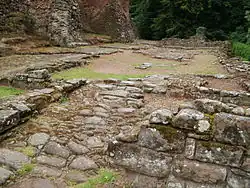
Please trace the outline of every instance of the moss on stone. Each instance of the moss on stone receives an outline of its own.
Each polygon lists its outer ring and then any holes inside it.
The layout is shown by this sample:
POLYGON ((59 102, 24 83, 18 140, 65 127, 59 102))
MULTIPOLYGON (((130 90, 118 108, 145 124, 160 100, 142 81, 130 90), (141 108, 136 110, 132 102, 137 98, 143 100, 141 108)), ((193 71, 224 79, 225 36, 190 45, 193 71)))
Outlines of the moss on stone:
POLYGON ((212 142, 200 141, 199 143, 204 147, 208 148, 206 149, 216 148, 220 148, 225 149, 226 145, 221 143, 212 142))
POLYGON ((204 114, 205 116, 208 120, 210 124, 211 125, 209 130, 208 131, 209 134, 210 132, 211 136, 214 132, 215 128, 214 120, 215 118, 215 114, 210 115, 212 114, 204 114))
POLYGON ((18 148, 15 150, 18 151, 30 157, 34 157, 36 153, 35 150, 35 148, 31 146, 26 146, 28 147, 18 148))
POLYGON ((161 125, 154 125, 153 128, 154 128, 160 132, 160 133, 163 137, 165 139, 169 142, 172 143, 178 138, 179 133, 177 129, 167 126, 161 125))

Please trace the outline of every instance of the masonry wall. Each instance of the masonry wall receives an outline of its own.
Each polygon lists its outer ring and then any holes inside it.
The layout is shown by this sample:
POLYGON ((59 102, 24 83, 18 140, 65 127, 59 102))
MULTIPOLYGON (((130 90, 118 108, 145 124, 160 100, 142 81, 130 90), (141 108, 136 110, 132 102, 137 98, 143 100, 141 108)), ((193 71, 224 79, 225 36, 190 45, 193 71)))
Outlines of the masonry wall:
POLYGON ((105 0, 101 1, 79 0, 36 0, 32 1, 26 0, 4 0, 0 2, 0 32, 26 33, 38 34, 47 37, 52 41, 62 46, 72 42, 81 41, 81 33, 83 30, 91 32, 110 35, 114 40, 125 41, 130 41, 134 39, 134 35, 129 16, 129 1, 127 0, 122 1, 118 0, 105 0))

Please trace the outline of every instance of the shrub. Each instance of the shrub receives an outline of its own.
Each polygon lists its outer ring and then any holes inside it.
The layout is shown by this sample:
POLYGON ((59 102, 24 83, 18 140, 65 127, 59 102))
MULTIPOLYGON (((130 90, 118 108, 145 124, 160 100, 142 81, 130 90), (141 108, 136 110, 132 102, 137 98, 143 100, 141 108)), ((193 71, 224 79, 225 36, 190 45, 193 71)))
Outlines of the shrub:
POLYGON ((242 57, 245 61, 246 60, 250 61, 250 45, 238 42, 234 42, 233 45, 233 53, 234 55, 242 57))

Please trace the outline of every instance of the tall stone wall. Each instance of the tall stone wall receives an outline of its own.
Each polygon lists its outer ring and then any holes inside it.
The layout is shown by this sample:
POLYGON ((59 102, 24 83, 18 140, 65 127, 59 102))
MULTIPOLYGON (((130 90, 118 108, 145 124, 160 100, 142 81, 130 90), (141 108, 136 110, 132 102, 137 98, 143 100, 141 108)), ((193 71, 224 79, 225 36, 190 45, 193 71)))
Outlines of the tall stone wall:
POLYGON ((101 1, 83 0, 78 0, 81 10, 83 25, 85 30, 97 33, 106 34, 111 35, 114 39, 122 41, 132 41, 135 37, 133 27, 130 20, 129 13, 129 0, 105 0, 101 1))
POLYGON ((80 35, 82 30, 89 31, 96 33, 106 34, 110 35, 114 39, 121 41, 131 41, 134 37, 133 28, 129 16, 129 0, 104 0, 100 1, 84 0, 6 0, 2 0, 0 3, 0 31, 4 32, 27 33, 33 33, 48 37, 52 41, 59 45, 66 45, 71 42, 81 40, 80 35))

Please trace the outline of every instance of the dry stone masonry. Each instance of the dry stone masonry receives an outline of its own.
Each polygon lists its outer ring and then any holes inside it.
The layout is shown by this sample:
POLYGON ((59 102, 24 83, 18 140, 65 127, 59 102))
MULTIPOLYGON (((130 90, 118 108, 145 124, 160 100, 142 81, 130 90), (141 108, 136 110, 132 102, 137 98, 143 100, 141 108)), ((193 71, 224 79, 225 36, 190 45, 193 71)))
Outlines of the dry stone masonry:
MULTIPOLYGON (((178 49, 158 47, 149 48, 160 44, 146 45, 141 46, 135 44, 121 47, 114 44, 99 47, 57 48, 52 52, 44 50, 40 51, 24 51, 20 56, 31 56, 41 60, 22 69, 14 69, 1 76, 1 83, 30 90, 19 96, 0 100, 0 185, 6 188, 39 186, 57 188, 71 187, 76 183, 87 182, 90 178, 95 177, 99 169, 104 168, 114 169, 119 173, 121 178, 111 183, 110 187, 120 187, 185 188, 205 187, 210 188, 248 188, 250 184, 250 97, 248 85, 248 69, 241 78, 237 73, 233 75, 153 75, 142 78, 131 78, 125 81, 115 79, 93 80, 88 79, 54 80, 51 76, 54 72, 86 65, 94 58, 104 55, 118 54, 126 50, 133 50, 133 53, 141 53, 160 59, 170 59, 174 61, 182 51, 178 49), (210 80, 226 84, 229 78, 233 82, 242 83, 242 87, 238 84, 235 90, 213 88, 210 80)), ((196 52, 182 54, 184 59, 192 59, 196 52)), ((65 13, 64 9, 56 9, 55 15, 65 13)), ((221 52, 224 59, 226 52, 221 52)))
MULTIPOLYGON (((191 98, 174 107, 164 106, 155 106, 154 102, 146 100, 146 96, 150 95, 157 96, 164 96, 177 86, 184 94, 187 89, 203 83, 201 78, 187 77, 182 80, 172 76, 165 77, 157 76, 141 79, 130 79, 126 82, 113 79, 98 81, 75 80, 59 83, 52 89, 36 90, 18 98, 18 104, 13 101, 6 102, 0 111, 1 117, 1 132, 7 134, 13 141, 6 139, 2 142, 0 152, 0 170, 1 184, 10 183, 9 178, 19 172, 23 165, 31 164, 35 165, 28 176, 30 181, 41 182, 34 178, 54 177, 63 181, 60 187, 67 187, 65 181, 85 182, 98 168, 109 166, 120 169, 125 169, 137 174, 134 178, 125 181, 132 181, 134 186, 143 188, 145 181, 135 181, 143 177, 153 181, 147 182, 147 187, 199 187, 218 187, 247 188, 250 184, 250 157, 249 153, 250 137, 250 123, 249 104, 236 104, 214 100, 212 95, 199 99, 191 98), (71 88, 68 102, 48 104, 57 100, 63 95, 63 91, 70 92, 66 89, 71 88), (41 114, 33 119, 31 109, 37 109, 41 114), (5 132, 16 126, 21 122, 27 122, 11 131, 5 132), (21 105, 20 98, 24 101, 21 105), (33 152, 27 152, 27 148, 33 152)), ((20 186, 24 184, 17 181, 16 185, 20 186)))

